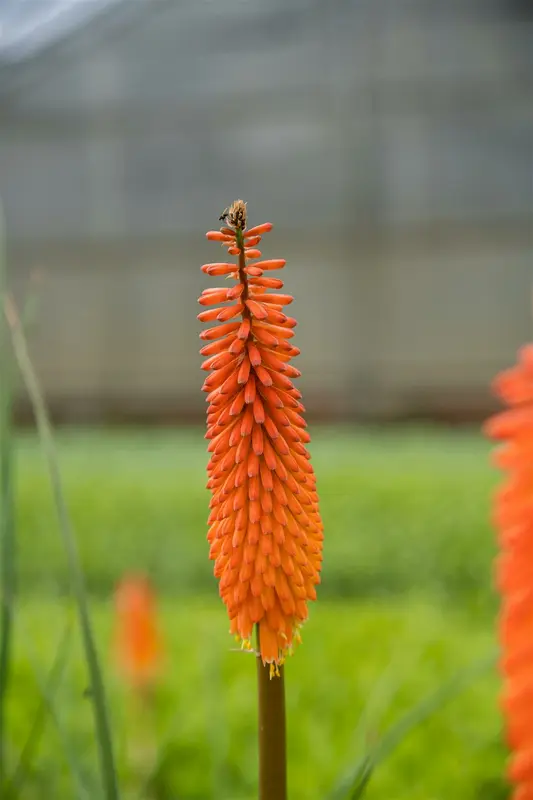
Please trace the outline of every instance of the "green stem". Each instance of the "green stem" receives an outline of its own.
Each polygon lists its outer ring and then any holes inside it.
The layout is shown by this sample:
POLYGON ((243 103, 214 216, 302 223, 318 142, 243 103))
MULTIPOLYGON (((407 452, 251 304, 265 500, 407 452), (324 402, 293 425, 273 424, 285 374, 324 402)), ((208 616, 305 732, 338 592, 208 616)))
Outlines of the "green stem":
POLYGON ((259 800, 287 800, 286 749, 285 694, 284 687, 284 666, 279 667, 279 676, 270 677, 270 665, 263 665, 260 655, 260 641, 259 626, 256 626, 257 646, 258 706, 259 778, 259 800))
MULTIPOLYGON (((8 690, 13 618, 13 602, 15 590, 15 540, 13 502, 12 402, 11 361, 8 355, 7 331, 3 314, 0 314, 0 560, 1 599, 0 614, 1 637, 0 642, 0 786, 4 778, 6 770, 4 749, 6 724, 6 702, 8 690)), ((5 250, 5 232, 2 209, 0 204, 0 299, 7 291, 7 262, 5 250)))
MULTIPOLYGON (((79 798, 85 796, 81 774, 73 755, 73 749, 68 738, 59 721, 54 702, 56 692, 60 685, 68 657, 71 640, 72 626, 69 620, 58 646, 53 663, 46 679, 41 678, 35 666, 32 652, 27 655, 34 672, 37 684, 41 691, 41 701, 26 741, 22 749, 17 765, 11 778, 7 783, 4 790, 6 799, 13 800, 20 797, 24 786, 31 773, 33 758, 44 735, 49 715, 53 719, 60 737, 63 741, 65 753, 78 789, 79 798)), ((21 637, 29 648, 31 640, 24 632, 21 637)))
POLYGON ((106 800, 118 800, 119 795, 104 685, 90 620, 85 582, 76 540, 72 527, 62 488, 61 477, 55 447, 51 424, 43 394, 29 355, 25 337, 16 308, 10 297, 5 297, 4 310, 10 328, 16 359, 32 404, 44 455, 46 460, 63 543, 66 553, 73 592, 77 604, 79 620, 86 661, 90 679, 97 741, 99 750, 103 786, 106 800))

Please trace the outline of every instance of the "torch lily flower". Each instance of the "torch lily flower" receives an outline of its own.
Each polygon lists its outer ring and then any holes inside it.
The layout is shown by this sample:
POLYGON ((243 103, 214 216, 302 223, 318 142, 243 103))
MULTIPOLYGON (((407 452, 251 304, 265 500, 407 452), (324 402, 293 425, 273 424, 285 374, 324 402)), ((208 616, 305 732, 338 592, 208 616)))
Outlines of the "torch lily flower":
POLYGON ((221 243, 236 261, 205 264, 201 269, 209 276, 223 276, 231 281, 230 287, 205 289, 198 302, 207 309, 198 315, 199 320, 217 324, 200 333, 206 343, 201 352, 206 358, 201 368, 210 372, 202 389, 208 393, 207 434, 209 444, 208 487, 211 491, 208 541, 220 592, 231 621, 231 632, 248 648, 254 624, 258 629, 262 664, 271 664, 274 673, 299 639, 299 629, 308 616, 308 601, 315 599, 322 558, 323 527, 319 511, 315 476, 306 445, 309 441, 300 394, 292 380, 301 374, 289 361, 300 352, 291 342, 297 322, 285 313, 294 298, 279 292, 284 283, 270 273, 286 266, 283 259, 263 260, 258 247, 263 235, 272 229, 270 222, 246 229, 246 204, 237 200, 222 216, 224 224, 220 230, 208 232, 207 239, 221 243))

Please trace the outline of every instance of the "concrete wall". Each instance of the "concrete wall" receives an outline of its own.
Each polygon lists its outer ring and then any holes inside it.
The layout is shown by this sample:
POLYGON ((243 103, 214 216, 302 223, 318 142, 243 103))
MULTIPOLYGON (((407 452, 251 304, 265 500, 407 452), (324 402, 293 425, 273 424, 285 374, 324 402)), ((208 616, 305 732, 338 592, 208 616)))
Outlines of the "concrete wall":
POLYGON ((51 401, 66 415, 91 416, 150 412, 174 416, 203 412, 196 299, 206 282, 198 267, 217 256, 203 236, 226 204, 240 195, 248 200, 253 221, 271 220, 277 227, 265 241, 265 254, 287 257, 286 288, 295 294, 303 388, 310 412, 327 415, 432 413, 453 415, 484 413, 490 402, 486 385, 495 371, 513 358, 517 346, 531 336, 531 237, 533 117, 531 25, 494 0, 467 4, 389 0, 342 4, 334 11, 312 1, 228 3, 160 4, 161 11, 138 15, 107 40, 104 30, 89 29, 67 45, 24 67, 0 72, 0 187, 8 221, 11 270, 19 291, 34 268, 44 269, 38 325, 33 336, 34 355, 51 401), (235 47, 235 29, 243 33, 235 47))
MULTIPOLYGON (((421 414, 460 418, 484 413, 490 406, 488 384, 494 373, 512 359, 518 346, 531 337, 531 255, 526 238, 515 230, 484 232, 463 229, 420 236, 373 237, 357 234, 350 252, 323 238, 285 237, 272 231, 267 255, 287 257, 286 288, 297 297, 292 308, 299 321, 296 342, 303 351, 298 361, 303 374, 300 382, 309 412, 326 417, 365 415, 391 416, 421 414)), ((127 242, 110 246, 52 247, 42 259, 20 250, 15 261, 18 298, 28 293, 29 267, 41 269, 38 315, 31 334, 32 349, 51 402, 61 415, 72 418, 155 415, 175 419, 203 413, 197 315, 197 296, 208 283, 198 266, 216 257, 210 243, 185 238, 138 243, 133 253, 127 242)))

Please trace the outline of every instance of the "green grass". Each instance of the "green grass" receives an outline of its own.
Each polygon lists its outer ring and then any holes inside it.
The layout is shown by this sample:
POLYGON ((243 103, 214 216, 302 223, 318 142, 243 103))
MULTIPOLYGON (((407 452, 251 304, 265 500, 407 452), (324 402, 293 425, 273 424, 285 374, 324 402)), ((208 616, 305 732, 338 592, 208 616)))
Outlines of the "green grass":
MULTIPOLYGON (((288 666, 290 800, 322 800, 375 736, 435 686, 494 648, 491 570, 494 536, 489 523, 489 496, 497 478, 488 466, 488 446, 479 435, 422 428, 358 432, 348 428, 314 430, 312 449, 326 530, 323 583, 303 635, 304 643, 288 666)), ((256 796, 255 669, 252 656, 234 651, 206 552, 205 444, 201 431, 92 432, 62 431, 57 440, 67 500, 78 537, 92 601, 94 624, 104 662, 108 659, 113 585, 127 569, 147 570, 159 591, 167 649, 166 668, 157 699, 155 726, 162 757, 161 768, 149 796, 155 800, 251 800, 256 796)), ((17 613, 16 658, 9 710, 11 764, 15 763, 40 701, 34 670, 44 677, 53 660, 71 604, 66 597, 69 581, 47 480, 35 436, 19 436, 17 499, 21 604, 17 613)), ((504 800, 504 758, 496 700, 497 677, 490 673, 412 733, 376 773, 365 796, 371 800, 504 800)), ((81 649, 76 641, 55 701, 60 735, 67 736, 90 786, 96 784, 96 752, 81 649)), ((56 728, 50 720, 22 796, 27 799, 76 797, 56 728)), ((135 739, 135 723, 122 688, 110 673, 113 722, 126 800, 138 796, 139 779, 128 764, 124 738, 135 739)))
MULTIPOLYGON (((321 598, 365 598, 426 591, 441 602, 455 601, 491 609, 491 563, 494 537, 489 524, 489 496, 496 477, 487 465, 488 447, 481 437, 454 432, 438 433, 423 429, 404 432, 353 433, 348 430, 315 430, 312 451, 318 479, 326 534, 321 598)), ((105 434, 62 432, 58 442, 64 484, 73 521, 79 537, 89 589, 95 594, 108 595, 121 571, 143 565, 165 593, 184 595, 201 592, 213 596, 214 582, 205 539, 208 495, 205 485, 206 453, 202 430, 186 432, 158 432, 105 434)), ((34 437, 23 437, 19 453, 18 522, 21 536, 20 579, 22 589, 40 592, 67 589, 68 578, 47 479, 34 437)))
MULTIPOLYGON (((288 690, 290 797, 296 800, 324 798, 347 767, 384 728, 441 681, 491 648, 491 631, 476 630, 469 620, 413 600, 394 609, 387 605, 326 602, 315 608, 306 630, 303 646, 288 666, 288 690), (358 720, 372 691, 376 695, 360 737, 356 735, 358 720)), ((184 606, 166 601, 162 607, 162 623, 167 639, 167 666, 157 701, 157 729, 162 741, 170 736, 169 759, 159 781, 160 797, 200 799, 212 797, 252 800, 256 795, 256 760, 255 665, 250 654, 234 652, 227 636, 227 624, 223 610, 192 602, 184 606)), ((377 772, 366 796, 371 800, 425 800, 429 797, 487 800, 501 796, 485 792, 492 779, 497 787, 504 759, 498 745, 498 719, 494 702, 495 676, 489 675, 412 734, 377 772)), ((83 694, 86 683, 80 647, 72 653, 72 668, 55 699, 59 713, 86 775, 95 775, 95 761, 91 711, 83 694)), ((59 605, 31 603, 21 613, 21 624, 44 663, 52 660, 54 647, 62 632, 59 605)), ((72 793, 56 735, 50 732, 41 749, 32 797, 38 798, 44 778, 50 796, 67 799, 72 793)), ((19 642, 13 710, 15 738, 21 740, 39 700, 32 674, 24 664, 25 644, 19 642)), ((114 721, 123 768, 122 784, 128 784, 124 748, 119 745, 127 731, 135 738, 135 728, 124 720, 126 698, 111 676, 114 721)), ((99 602, 93 609, 103 655, 108 650, 110 638, 109 606, 99 602)))

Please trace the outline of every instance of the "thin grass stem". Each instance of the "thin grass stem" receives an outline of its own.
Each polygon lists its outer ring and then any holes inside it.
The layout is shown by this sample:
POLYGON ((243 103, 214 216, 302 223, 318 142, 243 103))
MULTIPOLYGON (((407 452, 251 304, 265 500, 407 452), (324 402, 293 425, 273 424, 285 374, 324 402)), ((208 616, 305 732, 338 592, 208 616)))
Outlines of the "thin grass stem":
POLYGON ((5 793, 7 800, 16 800, 21 794, 28 777, 31 765, 46 729, 46 724, 50 710, 53 706, 54 697, 63 677, 70 649, 72 629, 71 620, 68 621, 56 650, 53 662, 41 690, 41 701, 38 707, 26 740, 19 757, 17 765, 5 788, 5 793))
POLYGON ((39 660, 33 648, 31 635, 23 627, 21 636, 23 640, 27 658, 40 694, 41 700, 28 737, 21 753, 17 766, 2 795, 7 800, 17 800, 22 794, 22 790, 28 778, 32 758, 36 751, 44 733, 47 719, 50 719, 58 737, 60 745, 71 775, 75 797, 79 800, 88 800, 95 795, 88 786, 81 767, 76 749, 58 711, 55 701, 55 695, 61 681, 68 656, 72 630, 72 626, 69 620, 58 646, 52 666, 46 677, 42 676, 38 664, 39 660))
MULTIPOLYGON (((6 720, 6 707, 10 676, 14 599, 16 587, 15 550, 15 524, 13 502, 13 437, 12 432, 13 414, 12 363, 7 330, 4 317, 0 314, 0 579, 1 585, 0 616, 0 787, 6 775, 5 752, 6 720)), ((0 298, 7 290, 7 261, 5 239, 5 227, 2 207, 0 202, 0 298)))
POLYGON ((79 622, 91 686, 91 695, 93 706, 103 788, 106 800, 119 800, 119 792, 107 706, 103 679, 91 625, 84 577, 75 536, 63 493, 60 473, 51 424, 43 394, 36 375, 28 350, 25 337, 14 302, 7 295, 4 302, 5 315, 9 325, 16 359, 34 411, 37 427, 47 466, 62 539, 66 553, 73 593, 77 604, 79 622))

